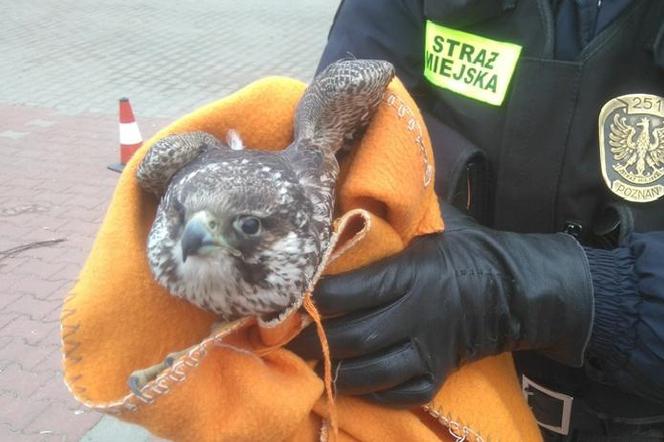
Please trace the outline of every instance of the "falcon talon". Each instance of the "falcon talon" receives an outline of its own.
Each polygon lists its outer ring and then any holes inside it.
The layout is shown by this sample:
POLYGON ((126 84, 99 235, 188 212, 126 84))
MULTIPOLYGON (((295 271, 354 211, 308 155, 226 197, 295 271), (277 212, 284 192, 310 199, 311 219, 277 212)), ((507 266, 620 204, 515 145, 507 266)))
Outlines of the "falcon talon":
POLYGON ((137 376, 131 375, 128 379, 128 385, 130 389, 131 392, 135 395, 141 398, 145 399, 145 396, 142 394, 141 389, 144 385, 145 384, 141 385, 141 383, 137 376))
POLYGON ((167 360, 170 356, 176 359, 178 355, 182 354, 184 352, 178 353, 170 353, 165 360, 159 363, 143 369, 136 370, 128 377, 128 384, 132 392, 137 395, 143 397, 140 393, 140 389, 142 388, 150 382, 156 379, 159 374, 164 370, 170 367, 167 360))
POLYGON ((175 352, 168 354, 164 360, 163 364, 165 367, 173 367, 173 366, 180 358, 182 356, 190 351, 193 347, 191 347, 184 350, 177 352, 175 352))

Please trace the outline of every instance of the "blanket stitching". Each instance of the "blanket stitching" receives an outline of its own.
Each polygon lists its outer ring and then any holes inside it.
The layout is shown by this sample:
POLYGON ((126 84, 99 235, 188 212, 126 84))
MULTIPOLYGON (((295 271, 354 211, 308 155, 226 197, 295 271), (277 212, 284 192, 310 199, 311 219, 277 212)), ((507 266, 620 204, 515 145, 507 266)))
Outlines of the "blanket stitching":
POLYGON ((427 187, 431 182, 433 174, 433 167, 428 157, 424 143, 423 132, 412 110, 406 105, 404 101, 394 94, 390 93, 385 102, 391 107, 397 110, 397 115, 400 120, 406 116, 408 117, 407 128, 410 132, 417 131, 415 142, 418 147, 424 163, 424 187, 427 187))
POLYGON ((485 442, 485 439, 481 435, 481 433, 459 422, 449 415, 445 415, 431 403, 423 405, 423 409, 441 424, 445 427, 447 427, 450 433, 456 440, 456 442, 463 442, 467 440, 469 435, 475 442, 485 442))

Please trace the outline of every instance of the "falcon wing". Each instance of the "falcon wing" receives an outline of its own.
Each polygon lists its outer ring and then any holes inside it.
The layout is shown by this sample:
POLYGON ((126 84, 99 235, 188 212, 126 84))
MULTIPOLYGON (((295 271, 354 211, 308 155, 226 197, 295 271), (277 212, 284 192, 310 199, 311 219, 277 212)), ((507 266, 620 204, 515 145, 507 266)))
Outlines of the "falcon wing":
POLYGON ((162 195, 171 177, 187 164, 196 158, 203 152, 212 147, 219 148, 223 146, 215 137, 205 132, 193 132, 190 133, 171 135, 157 141, 149 150, 139 165, 137 172, 137 179, 142 187, 158 196, 162 195))
POLYGON ((664 126, 660 126, 652 131, 652 134, 655 140, 649 144, 648 152, 646 157, 649 165, 654 168, 658 167, 660 164, 664 165, 664 126))
POLYGON ((616 113, 610 126, 609 143, 612 146, 611 151, 617 161, 621 161, 629 157, 636 155, 636 145, 633 140, 637 130, 632 126, 626 123, 626 118, 624 117, 620 118, 616 113))
POLYGON ((312 81, 305 91, 296 109, 294 135, 295 140, 311 140, 303 145, 295 143, 298 147, 315 147, 323 150, 328 154, 333 155, 342 147, 345 140, 351 140, 365 128, 381 102, 385 90, 394 76, 394 66, 388 62, 380 60, 341 60, 331 64, 312 81))

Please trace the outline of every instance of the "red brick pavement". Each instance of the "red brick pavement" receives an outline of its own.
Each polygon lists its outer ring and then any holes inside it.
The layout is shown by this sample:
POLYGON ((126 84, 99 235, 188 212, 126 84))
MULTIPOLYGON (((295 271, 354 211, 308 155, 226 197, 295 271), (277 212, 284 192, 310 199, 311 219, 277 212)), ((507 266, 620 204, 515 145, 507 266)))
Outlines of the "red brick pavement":
MULTIPOLYGON (((117 121, 114 115, 88 114, 69 116, 42 108, 14 105, 0 105, 0 441, 27 440, 77 440, 98 422, 101 416, 79 406, 65 388, 62 379, 59 327, 59 314, 64 296, 72 286, 88 253, 98 226, 103 216, 118 176, 105 169, 107 165, 118 160, 117 121), (12 255, 5 255, 2 251, 34 242, 64 238, 60 243, 28 250, 12 255)), ((145 139, 165 124, 166 120, 142 119, 138 110, 137 119, 145 139)))

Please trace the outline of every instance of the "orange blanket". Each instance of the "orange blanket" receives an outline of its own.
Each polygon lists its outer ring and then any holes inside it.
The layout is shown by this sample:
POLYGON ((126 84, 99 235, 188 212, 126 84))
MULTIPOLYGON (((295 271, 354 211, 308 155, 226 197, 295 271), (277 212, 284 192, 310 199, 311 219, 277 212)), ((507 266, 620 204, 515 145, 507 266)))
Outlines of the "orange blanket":
MULTIPOLYGON (((228 129, 236 129, 250 148, 282 149, 291 141, 294 109, 306 85, 286 78, 268 78, 250 85, 235 94, 196 111, 165 128, 138 151, 123 173, 80 279, 65 302, 61 320, 66 383, 76 398, 90 407, 143 426, 158 436, 174 440, 201 441, 319 440, 329 437, 324 386, 309 364, 281 347, 304 326, 307 316, 296 311, 280 324, 264 324, 248 318, 209 337, 213 315, 168 294, 151 276, 146 257, 146 238, 156 210, 156 198, 141 190, 135 178, 136 166, 152 143, 167 134, 203 130, 223 139, 228 129), (142 397, 133 395, 126 386, 130 372, 159 363, 168 353, 197 345, 143 389, 142 397)), ((343 161, 337 196, 336 246, 325 271, 331 273, 347 271, 400 251, 414 236, 442 230, 443 226, 433 188, 433 159, 429 139, 415 104, 397 79, 390 86, 377 113, 358 146, 343 161)), ((423 441, 450 440, 532 441, 541 440, 535 422, 522 398, 509 354, 465 366, 451 376, 431 403, 413 411, 392 411, 353 397, 336 397, 340 440, 423 441)))

